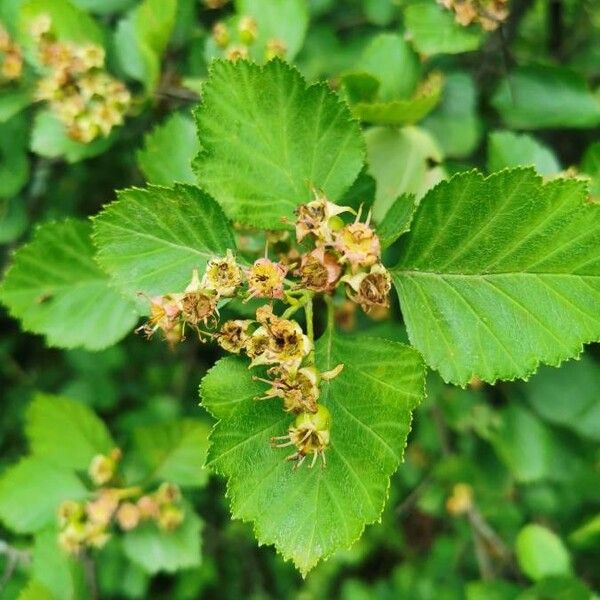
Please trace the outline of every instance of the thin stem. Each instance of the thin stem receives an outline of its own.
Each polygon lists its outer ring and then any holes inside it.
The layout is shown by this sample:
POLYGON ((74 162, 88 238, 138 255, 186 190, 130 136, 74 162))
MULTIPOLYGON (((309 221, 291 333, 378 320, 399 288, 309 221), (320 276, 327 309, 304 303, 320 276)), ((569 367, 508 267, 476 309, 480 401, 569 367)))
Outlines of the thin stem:
POLYGON ((310 365, 314 364, 314 318, 312 297, 309 297, 307 302, 305 306, 305 311, 307 331, 307 335, 310 341, 311 346, 311 350, 307 358, 307 363, 310 365))
POLYGON ((325 302, 327 307, 327 312, 326 331, 332 331, 335 325, 333 301, 332 297, 328 295, 324 295, 325 302))
MULTIPOLYGON (((291 316, 298 310, 306 305, 310 301, 312 300, 312 293, 305 291, 302 297, 294 301, 294 303, 282 314, 282 318, 287 319, 291 316)), ((293 300, 292 298, 288 298, 288 301, 293 300)))

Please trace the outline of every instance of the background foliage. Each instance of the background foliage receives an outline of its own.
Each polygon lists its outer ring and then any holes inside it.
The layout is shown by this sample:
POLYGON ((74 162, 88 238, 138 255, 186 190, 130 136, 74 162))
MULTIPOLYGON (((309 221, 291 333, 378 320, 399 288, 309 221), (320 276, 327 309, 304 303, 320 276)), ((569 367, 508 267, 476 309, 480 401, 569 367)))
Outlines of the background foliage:
MULTIPOLYGON (((22 49, 25 67, 19 80, 0 80, 0 238, 3 266, 14 260, 1 287, 0 392, 2 400, 0 506, 1 596, 24 600, 98 598, 264 598, 587 599, 599 585, 600 533, 599 501, 600 371, 597 345, 559 367, 541 366, 528 382, 484 383, 469 376, 481 366, 464 336, 473 313, 464 309, 438 333, 413 305, 420 296, 446 303, 459 284, 489 324, 482 340, 497 353, 493 368, 480 378, 490 382, 529 375, 537 365, 515 368, 501 348, 523 335, 522 360, 535 354, 554 365, 573 355, 597 325, 597 310, 572 279, 565 283, 550 277, 515 301, 546 309, 550 322, 516 330, 504 308, 526 269, 540 259, 534 237, 515 254, 472 239, 472 230, 495 200, 510 197, 505 186, 535 188, 539 203, 527 206, 516 195, 497 225, 505 243, 536 232, 519 229, 527 214, 537 214, 541 228, 568 222, 555 244, 566 246, 590 221, 589 210, 572 199, 587 193, 577 175, 586 175, 593 204, 600 195, 600 9, 590 0, 514 0, 503 27, 487 33, 476 23, 463 27, 434 0, 239 0, 235 2, 184 0, 0 0, 0 23, 22 49), (462 174, 432 193, 453 209, 459 226, 440 236, 440 223, 424 215, 430 195, 417 211, 395 277, 420 265, 426 256, 442 257, 435 266, 470 273, 464 281, 445 283, 414 277, 398 282, 406 323, 395 305, 391 322, 354 315, 353 331, 369 334, 369 355, 408 336, 440 374, 428 372, 428 397, 415 411, 404 462, 393 476, 381 522, 368 526, 361 540, 318 566, 304 579, 270 547, 257 547, 252 526, 230 517, 245 517, 240 498, 256 473, 244 471, 226 499, 224 480, 200 468, 207 457, 207 434, 224 409, 210 392, 211 376, 219 367, 235 374, 234 358, 221 359, 203 382, 205 410, 198 407, 198 384, 221 356, 215 347, 187 341, 169 353, 162 342, 128 334, 137 322, 135 292, 163 293, 186 284, 192 266, 234 245, 223 213, 207 195, 192 186, 199 176, 228 216, 247 225, 279 227, 260 210, 261 201, 289 217, 306 180, 327 176, 326 193, 349 204, 370 203, 392 265, 399 261, 395 242, 415 203, 437 182, 476 167, 486 175, 510 167, 529 167, 548 179, 559 173, 572 177, 563 184, 544 183, 525 168, 489 180, 492 200, 477 213, 456 199, 464 186, 483 186, 480 176, 462 174), (56 550, 56 507, 62 500, 83 498, 88 493, 84 473, 92 457, 117 445, 124 449, 126 477, 177 483, 183 490, 186 520, 174 534, 166 535, 149 524, 110 541, 105 548, 74 561, 56 550), (40 66, 27 31, 35 17, 49 12, 61 39, 104 46, 108 71, 126 83, 134 98, 124 125, 86 144, 71 140, 52 112, 31 97, 40 66), (210 62, 240 45, 239 23, 244 16, 254 17, 258 29, 249 56, 263 64, 271 40, 280 40, 297 72, 276 61, 262 69, 242 62, 246 84, 236 105, 222 101, 236 84, 234 62, 217 62, 205 87, 210 62), (311 171, 296 163, 289 173, 282 167, 285 128, 299 153, 312 152, 311 171), (578 331, 564 324, 565 290, 585 316, 578 331), (215 23, 225 23, 232 39, 220 46, 212 33, 215 23), (160 259, 128 263, 122 256, 141 250, 160 259), (562 184, 570 191, 552 215, 550 200, 562 184), (441 335, 460 358, 453 366, 440 347, 441 335), (349 134, 339 123, 349 109, 356 118, 349 134), (241 116, 239 128, 231 127, 230 110, 241 116), (219 232, 210 238, 193 235, 199 229, 219 232), (95 260, 91 229, 102 250, 95 260), (253 162, 253 172, 236 167, 244 160, 253 162), (87 220, 116 199, 91 225, 87 220), (320 80, 342 95, 340 104, 320 80), (361 121, 365 143, 355 143, 361 121), (512 280, 497 275, 520 268, 512 280), (442 379, 468 385, 463 389, 445 384, 442 379), (369 168, 359 174, 364 154, 369 168)), ((225 452, 233 434, 251 435, 255 422, 225 420, 215 429, 209 463, 228 474, 244 462, 225 452)), ((377 519, 365 500, 364 515, 322 516, 346 546, 366 522, 377 519)), ((400 444, 382 463, 367 497, 379 498, 403 451, 400 444)), ((553 258, 556 268, 571 269, 598 256, 597 229, 591 228, 587 256, 553 258)), ((273 522, 257 523, 257 531, 287 518, 275 490, 265 489, 261 503, 273 503, 273 522)), ((398 377, 408 356, 388 348, 389 371, 398 377)), ((228 398, 248 398, 245 368, 228 398)), ((310 498, 291 509, 299 524, 310 518, 310 498)), ((350 428, 340 457, 360 454, 350 428)), ((340 338, 335 353, 352 363, 350 343, 340 338)), ((264 533, 282 549, 295 541, 264 533)), ((364 357, 357 357, 356 367, 370 367, 364 357)), ((376 411, 393 410, 382 401, 376 411)))

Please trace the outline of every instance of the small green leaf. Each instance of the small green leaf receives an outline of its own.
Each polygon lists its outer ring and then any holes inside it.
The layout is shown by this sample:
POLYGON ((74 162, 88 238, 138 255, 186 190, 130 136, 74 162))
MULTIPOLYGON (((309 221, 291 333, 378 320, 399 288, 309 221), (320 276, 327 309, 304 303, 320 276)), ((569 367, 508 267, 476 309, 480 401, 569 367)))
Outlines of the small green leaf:
POLYGON ((540 368, 538 372, 523 388, 523 392, 536 412, 549 422, 572 429, 581 435, 600 442, 600 404, 598 400, 600 396, 600 366, 589 357, 583 356, 579 361, 569 361, 562 365, 560 369, 545 367, 540 368))
POLYGON ((198 566, 201 562, 201 539, 202 521, 193 513, 191 509, 187 508, 184 520, 180 526, 171 532, 162 531, 153 523, 144 523, 123 536, 123 550, 128 559, 152 575, 162 571, 172 573, 180 570, 198 566))
POLYGON ((153 128, 144 138, 144 147, 137 152, 138 163, 148 182, 154 184, 171 186, 175 183, 187 183, 194 184, 196 179, 191 166, 192 161, 200 148, 193 121, 179 113, 175 113, 162 123, 153 128))
POLYGON ((352 107, 353 112, 361 121, 377 125, 408 125, 417 123, 426 117, 436 106, 440 98, 441 86, 435 88, 422 95, 417 95, 411 99, 386 102, 365 103, 363 102, 356 104, 352 107))
POLYGON ((117 200, 106 207, 94 220, 94 240, 98 248, 97 258, 102 267, 113 276, 120 287, 133 298, 141 291, 151 296, 183 290, 189 282, 194 268, 202 270, 211 257, 224 255, 227 249, 234 249, 235 245, 229 225, 220 207, 207 195, 193 186, 177 185, 173 188, 149 185, 147 189, 131 188, 120 192, 117 200))
POLYGON ((204 485, 207 479, 207 473, 204 467, 208 442, 209 427, 202 422, 190 419, 184 419, 170 423, 164 423, 137 428, 134 432, 134 442, 136 451, 141 458, 149 474, 147 478, 157 482, 167 481, 183 487, 198 487, 204 485))
POLYGON ((27 182, 29 171, 29 163, 27 155, 28 131, 28 120, 21 116, 16 116, 4 123, 0 123, 0 198, 10 198, 16 195, 27 182))
POLYGON ((516 134, 509 131, 496 131, 489 134, 488 149, 488 171, 492 172, 512 167, 523 166, 533 166, 540 175, 549 175, 558 173, 561 169, 557 159, 552 150, 539 142, 534 138, 526 134, 516 134))
POLYGON ((64 158, 68 163, 73 163, 102 154, 110 147, 116 136, 116 132, 106 137, 101 137, 87 144, 75 141, 68 137, 64 124, 59 121, 50 111, 41 111, 35 115, 31 134, 30 149, 35 153, 48 158, 64 158))
POLYGON ((386 102, 409 98, 413 93, 420 78, 421 68, 418 56, 407 41, 398 34, 388 33, 383 33, 374 37, 361 56, 357 64, 356 69, 372 76, 381 83, 378 87, 378 99, 382 102, 386 102))
POLYGON ((369 172, 377 181, 377 190, 373 213, 376 221, 381 221, 392 205, 401 194, 410 193, 420 197, 428 188, 442 177, 440 169, 429 169, 429 161, 441 162, 442 158, 441 152, 435 141, 428 132, 421 128, 408 126, 400 129, 379 127, 370 128, 365 134, 367 145, 369 172))
POLYGON ((583 172, 591 177, 590 190, 593 196, 600 199, 600 142, 595 142, 588 146, 582 158, 581 169, 583 172))
POLYGON ((514 128, 525 129, 570 127, 575 128, 592 127, 600 123, 600 99, 590 91, 584 79, 577 73, 565 68, 550 66, 528 66, 519 68, 504 78, 493 97, 492 103, 507 125, 514 128))
POLYGON ((41 15, 49 15, 52 21, 52 30, 60 41, 69 41, 79 44, 92 43, 103 46, 104 36, 101 28, 91 16, 68 0, 25 0, 21 3, 19 23, 19 41, 28 48, 32 56, 36 56, 35 47, 36 43, 30 33, 31 23, 41 15))
POLYGON ((87 590, 81 588, 81 583, 85 582, 82 564, 65 552, 58 544, 58 532, 54 525, 38 533, 35 537, 32 555, 32 575, 34 579, 44 585, 57 599, 74 600, 79 600, 87 597, 87 590))
POLYGON ((478 48, 482 38, 481 31, 475 26, 464 27, 455 22, 453 11, 445 9, 433 0, 420 0, 408 5, 404 11, 406 28, 414 45, 419 52, 426 55, 443 53, 454 54, 472 51, 478 48))
POLYGON ((117 25, 114 40, 116 55, 123 70, 130 77, 142 82, 147 93, 155 88, 159 81, 161 57, 167 45, 175 23, 177 0, 143 0, 124 17, 117 25))
POLYGON ((108 453, 115 445, 104 423, 86 405, 65 398, 39 393, 27 409, 25 429, 32 453, 60 467, 82 470, 87 470, 94 455, 108 453))
POLYGON ((135 3, 135 0, 73 0, 76 5, 85 10, 91 12, 101 15, 103 15, 120 12, 129 8, 135 3))
POLYGON ((28 457, 5 470, 0 478, 0 518, 7 528, 18 533, 33 533, 56 521, 56 512, 60 503, 66 500, 77 500, 84 499, 88 493, 84 485, 73 472, 55 466, 38 457, 28 457))
POLYGON ((377 97, 377 92, 380 86, 380 82, 376 77, 364 72, 352 72, 342 75, 341 82, 344 91, 350 103, 369 102, 374 102, 377 97))
POLYGON ((550 576, 539 581, 533 586, 518 596, 517 600, 597 600, 597 596, 588 589, 583 582, 573 577, 561 576, 550 576))
POLYGON ((362 167, 364 147, 358 124, 352 120, 348 109, 327 86, 318 83, 309 87, 297 71, 280 60, 272 60, 263 67, 243 61, 232 62, 220 61, 213 63, 204 90, 203 102, 195 114, 202 149, 194 164, 200 183, 221 205, 230 218, 248 224, 271 229, 286 228, 282 218, 292 220, 294 207, 311 199, 311 185, 323 190, 330 200, 337 201, 350 186, 362 167))
POLYGON ((518 562, 521 569, 532 580, 537 581, 548 576, 565 575, 571 575, 570 557, 568 552, 560 538, 550 530, 545 527, 535 524, 530 524, 523 527, 516 538, 516 553, 518 562))
POLYGON ((27 106, 32 103, 32 95, 31 90, 24 88, 10 88, 0 93, 0 123, 7 121, 17 114, 27 106))
POLYGON ((446 156, 460 158, 467 156, 475 150, 479 142, 482 129, 482 123, 477 111, 477 94, 474 79, 466 72, 453 72, 445 75, 441 101, 437 108, 426 118, 422 125, 432 133, 446 156))
POLYGON ((86 222, 69 219, 62 222, 48 223, 38 227, 31 242, 17 250, 0 289, 0 299, 12 316, 21 320, 24 329, 44 335, 49 345, 61 347, 82 347, 92 350, 99 350, 117 342, 134 326, 136 318, 132 304, 122 298, 110 285, 107 275, 100 270, 93 258, 94 251, 90 238, 90 225, 86 222))
POLYGON ((207 375, 211 381, 202 385, 203 406, 223 418, 211 433, 208 466, 228 477, 228 493, 234 518, 253 522, 259 543, 274 544, 286 559, 292 559, 303 574, 338 549, 349 547, 361 534, 365 525, 378 520, 387 497, 390 476, 400 464, 410 427, 411 413, 424 396, 424 372, 421 358, 413 349, 397 343, 375 338, 360 338, 361 353, 355 352, 359 339, 337 336, 330 332, 317 343, 317 364, 322 371, 344 363, 344 370, 333 380, 322 384, 321 402, 331 411, 331 443, 326 451, 327 467, 303 468, 293 471, 289 462, 285 462, 286 451, 269 447, 269 437, 285 434, 293 419, 277 400, 255 400, 257 386, 242 360, 233 358, 222 361, 207 375), (231 369, 238 380, 234 390, 225 377, 226 369, 231 369))
POLYGON ((271 40, 275 39, 284 43, 286 50, 285 59, 291 62, 302 47, 308 24, 308 12, 306 2, 302 0, 236 0, 237 14, 253 17, 257 24, 258 36, 250 50, 253 56, 259 60, 263 58, 267 44, 271 40))
POLYGON ((404 233, 409 230, 411 221, 417 206, 415 198, 412 194, 403 194, 397 198, 385 215, 382 221, 378 224, 376 229, 383 248, 388 247, 404 233))
POLYGON ((527 378, 542 363, 555 365, 580 353, 584 344, 600 338, 600 207, 587 202, 586 183, 573 179, 556 179, 544 184, 532 169, 504 170, 487 178, 475 172, 462 173, 438 185, 423 198, 415 214, 410 231, 403 239, 400 262, 392 271, 411 342, 422 352, 429 365, 440 372, 444 380, 463 385, 474 376, 491 383, 497 379, 527 378))
POLYGON ((58 600, 44 585, 37 581, 31 579, 27 585, 20 593, 17 600, 58 600))

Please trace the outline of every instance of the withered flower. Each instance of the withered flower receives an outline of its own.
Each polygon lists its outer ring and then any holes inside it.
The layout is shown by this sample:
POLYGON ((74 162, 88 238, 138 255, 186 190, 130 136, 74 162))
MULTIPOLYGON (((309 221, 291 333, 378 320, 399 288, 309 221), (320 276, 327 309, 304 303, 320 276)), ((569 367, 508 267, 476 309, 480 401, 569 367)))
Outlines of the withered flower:
POLYGON ((267 258, 262 258, 255 261, 247 272, 247 277, 250 295, 248 299, 256 297, 279 299, 283 298, 284 280, 288 269, 280 263, 272 261, 267 258))
POLYGON ((362 272, 355 275, 342 277, 342 281, 347 282, 347 294, 350 299, 361 306, 365 312, 369 312, 372 308, 376 307, 387 308, 389 305, 389 293, 391 289, 391 278, 388 271, 380 264, 376 264, 371 267, 369 272, 362 272))
POLYGON ((207 264, 205 273, 202 279, 201 286, 206 289, 213 290, 221 297, 230 297, 234 295, 238 287, 242 284, 243 278, 243 274, 242 270, 237 264, 235 258, 230 249, 224 258, 213 258, 207 264))
POLYGON ((311 234, 319 241, 329 243, 332 239, 333 230, 331 220, 334 217, 345 212, 353 212, 350 207, 340 206, 330 202, 323 196, 314 191, 315 199, 309 203, 298 206, 296 210, 296 237, 298 242, 301 242, 307 235, 311 234))
POLYGON ((229 320, 224 323, 216 337, 217 343, 225 350, 232 353, 238 354, 241 350, 245 348, 250 337, 248 330, 253 322, 252 320, 229 320))
POLYGON ((301 263, 296 273, 301 277, 303 287, 318 292, 330 292, 334 290, 342 272, 342 267, 338 261, 337 257, 333 252, 325 250, 325 248, 321 246, 302 256, 301 263))
POLYGON ((363 267, 371 266, 380 260, 381 248, 379 239, 373 230, 369 225, 370 216, 364 224, 358 220, 360 212, 355 222, 344 227, 335 233, 334 240, 334 247, 342 255, 342 260, 349 263, 353 270, 363 267))

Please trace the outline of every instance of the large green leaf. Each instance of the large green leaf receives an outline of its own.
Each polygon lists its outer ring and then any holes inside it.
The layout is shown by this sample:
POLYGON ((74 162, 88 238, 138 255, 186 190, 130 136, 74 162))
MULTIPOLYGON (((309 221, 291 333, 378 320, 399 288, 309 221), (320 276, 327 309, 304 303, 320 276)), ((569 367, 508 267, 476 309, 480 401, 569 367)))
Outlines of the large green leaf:
POLYGON ((526 66, 518 69, 508 75, 501 83, 493 97, 492 103, 501 115, 505 123, 511 127, 523 129, 572 127, 586 128, 600 124, 600 99, 590 91, 584 79, 577 73, 564 68, 549 66, 526 66))
POLYGON ((254 401, 257 386, 247 369, 236 368, 237 386, 236 397, 228 380, 225 365, 243 364, 240 359, 230 358, 222 362, 223 367, 210 372, 202 387, 204 405, 216 414, 224 416, 212 432, 208 460, 209 467, 228 477, 228 493, 234 518, 254 522, 256 535, 260 543, 274 544, 286 559, 291 559, 303 573, 338 549, 349 547, 361 534, 365 525, 378 520, 387 497, 390 476, 401 462, 411 419, 411 412, 424 396, 424 371, 420 355, 409 347, 382 339, 339 337, 330 330, 317 344, 317 363, 322 370, 344 363, 343 372, 332 381, 323 383, 321 401, 331 411, 331 442, 327 451, 327 467, 293 471, 289 462, 284 462, 285 451, 269 447, 269 437, 285 434, 293 419, 276 400, 254 401), (224 408, 219 386, 224 386, 229 396, 229 404, 224 408), (355 352, 360 342, 361 353, 355 352))
POLYGON ((487 178, 475 172, 462 173, 438 185, 423 198, 413 220, 410 233, 403 238, 400 260, 393 273, 410 339, 432 368, 437 369, 445 380, 464 385, 473 377, 488 381, 526 377, 535 371, 540 362, 554 365, 581 352, 583 344, 600 339, 600 207, 587 202, 586 183, 573 179, 557 179, 545 184, 532 168, 501 171, 487 178))
POLYGON ((44 335, 49 345, 61 347, 82 347, 92 350, 98 350, 113 344, 120 340, 135 324, 136 317, 131 303, 123 299, 110 285, 108 277, 97 265, 93 257, 94 250, 90 237, 90 224, 70 218, 62 222, 48 223, 41 226, 36 230, 33 240, 18 250, 0 288, 0 299, 8 308, 11 315, 21 320, 24 329, 44 335))
POLYGON ((26 416, 26 432, 32 453, 58 466, 75 469, 86 470, 95 455, 109 452, 115 445, 104 423, 86 405, 62 397, 38 394, 28 408, 26 416))
POLYGON ((228 222, 219 206, 207 195, 193 186, 177 185, 173 188, 150 186, 146 189, 132 188, 120 192, 117 201, 107 206, 94 220, 95 239, 98 249, 98 261, 116 280, 123 290, 133 297, 139 292, 155 295, 183 290, 189 281, 194 268, 202 269, 211 257, 224 255, 227 249, 233 249, 235 245, 228 222))
POLYGON ((123 539, 123 549, 127 558, 150 574, 155 574, 161 571, 172 573, 179 570, 198 566, 201 561, 201 539, 202 521, 187 507, 184 521, 175 530, 166 532, 161 530, 153 523, 145 523, 126 533, 123 539))
POLYGON ((285 227, 281 217, 292 219, 295 206, 311 198, 311 185, 323 190, 331 200, 337 200, 352 183, 362 167, 364 150, 358 124, 352 120, 348 109, 327 86, 318 83, 309 87, 297 71, 280 60, 272 60, 263 67, 244 61, 214 61, 204 88, 203 103, 197 111, 196 116, 202 150, 194 162, 200 184, 218 201, 231 218, 244 223, 272 229, 285 227))
POLYGON ((28 457, 3 472, 0 478, 0 518, 7 528, 19 533, 30 533, 35 532, 54 522, 56 518, 56 512, 60 503, 66 500, 77 500, 85 498, 88 493, 84 485, 72 471, 59 468, 37 457, 28 457))
POLYGON ((135 448, 142 460, 148 473, 147 478, 158 482, 167 481, 183 487, 197 487, 203 485, 207 479, 207 473, 204 467, 208 443, 209 427, 202 422, 190 419, 184 419, 170 423, 164 423, 140 427, 134 431, 135 448))
POLYGON ((192 161, 199 149, 199 145, 193 121, 179 113, 175 113, 164 122, 155 127, 144 137, 144 147, 137 152, 137 159, 141 169, 149 183, 168 186, 178 183, 187 183, 194 184, 196 179, 191 166, 192 161))

